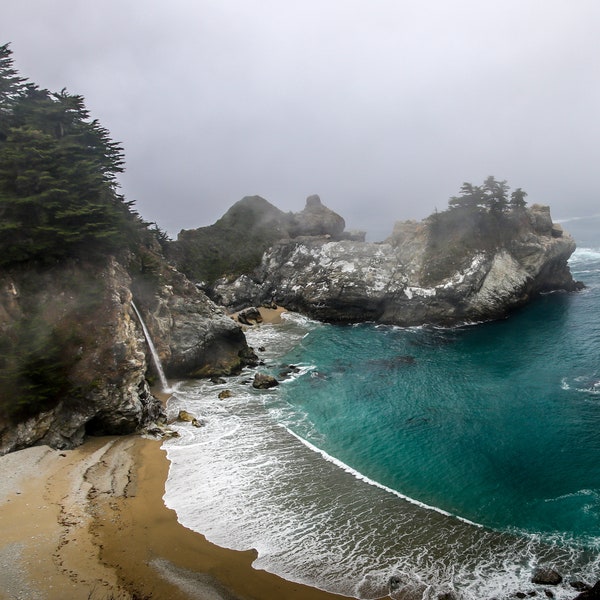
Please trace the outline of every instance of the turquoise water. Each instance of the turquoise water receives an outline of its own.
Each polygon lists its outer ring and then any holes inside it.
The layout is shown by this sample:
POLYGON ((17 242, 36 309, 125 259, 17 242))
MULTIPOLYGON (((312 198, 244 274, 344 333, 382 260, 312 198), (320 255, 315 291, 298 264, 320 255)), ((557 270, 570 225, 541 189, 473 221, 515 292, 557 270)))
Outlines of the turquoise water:
POLYGON ((310 428, 291 425, 295 432, 368 477, 424 503, 490 527, 548 534, 565 534, 596 545, 600 539, 600 296, 594 281, 587 279, 591 287, 582 294, 550 294, 504 321, 449 330, 405 329, 367 325, 348 327, 326 326, 313 331, 284 361, 315 366, 310 378, 298 378, 284 388, 285 399, 296 409, 306 414, 310 428))
POLYGON ((532 569, 538 565, 552 566, 565 575, 565 583, 552 590, 557 599, 573 598, 570 578, 595 582, 600 576, 600 243, 579 248, 570 262, 574 275, 588 286, 578 294, 547 294, 504 321, 449 329, 325 325, 291 314, 282 325, 257 327, 248 332, 249 344, 265 348, 263 370, 280 377, 280 387, 262 391, 249 386, 254 371, 248 370, 222 384, 194 381, 180 383, 168 406, 172 415, 182 407, 206 420, 203 428, 175 425, 182 437, 165 443, 171 465, 164 498, 183 524, 223 547, 258 550, 255 566, 289 579, 366 600, 385 597, 390 576, 399 576, 403 584, 394 597, 431 598, 451 590, 463 599, 509 598, 517 591, 544 593, 530 582, 532 569), (233 391, 231 399, 217 399, 223 388, 233 391))

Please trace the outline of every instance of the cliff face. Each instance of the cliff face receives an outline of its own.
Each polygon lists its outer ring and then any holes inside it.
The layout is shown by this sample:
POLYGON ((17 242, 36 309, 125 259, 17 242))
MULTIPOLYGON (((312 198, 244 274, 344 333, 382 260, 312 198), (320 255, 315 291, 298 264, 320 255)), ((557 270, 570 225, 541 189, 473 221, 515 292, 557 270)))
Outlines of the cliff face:
POLYGON ((256 304, 274 297, 280 304, 316 318, 329 321, 351 322, 368 320, 398 325, 447 324, 499 318, 540 292, 555 290, 575 290, 579 286, 572 279, 567 262, 575 247, 574 239, 552 224, 548 207, 535 206, 499 221, 486 217, 486 226, 495 225, 488 233, 482 234, 481 223, 462 222, 459 228, 451 220, 457 216, 433 218, 421 223, 409 222, 397 224, 391 237, 382 244, 348 241, 332 241, 324 237, 308 237, 278 242, 265 253, 260 267, 252 275, 232 282, 219 280, 212 291, 216 300, 229 306, 256 304))
MULTIPOLYGON (((133 291, 138 291, 127 270, 116 260, 110 258, 102 268, 73 262, 34 273, 32 269, 11 272, 0 277, 0 397, 0 454, 36 444, 47 444, 58 449, 79 445, 86 434, 125 434, 139 430, 163 418, 161 403, 151 394, 147 378, 154 373, 148 346, 132 307, 133 291)), ((251 356, 240 328, 180 274, 173 272, 165 284, 136 297, 136 302, 161 353, 168 374, 183 377, 228 373, 239 370, 251 356)))

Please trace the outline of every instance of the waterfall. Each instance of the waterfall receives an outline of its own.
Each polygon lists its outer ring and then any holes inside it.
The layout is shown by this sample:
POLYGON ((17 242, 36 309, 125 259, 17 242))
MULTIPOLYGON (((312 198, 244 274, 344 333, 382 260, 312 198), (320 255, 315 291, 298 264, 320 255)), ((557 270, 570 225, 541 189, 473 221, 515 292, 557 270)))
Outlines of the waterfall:
POLYGON ((160 380, 163 393, 164 392, 168 392, 170 388, 166 377, 158 354, 150 335, 145 323, 133 300, 132 300, 131 304, 136 314, 141 326, 152 356, 154 364, 158 373, 160 380))

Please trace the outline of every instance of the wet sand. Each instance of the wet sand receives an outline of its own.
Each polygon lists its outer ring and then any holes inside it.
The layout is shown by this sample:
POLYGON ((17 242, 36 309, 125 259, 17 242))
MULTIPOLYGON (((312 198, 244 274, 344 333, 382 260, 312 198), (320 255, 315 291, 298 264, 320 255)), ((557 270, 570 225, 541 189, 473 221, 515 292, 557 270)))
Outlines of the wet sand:
POLYGON ((0 598, 64 600, 123 598, 182 599, 331 600, 343 597, 291 582, 251 567, 255 551, 239 552, 220 548, 178 523, 174 511, 166 508, 162 500, 169 464, 159 442, 131 436, 121 438, 92 438, 81 447, 71 451, 57 451, 41 446, 0 457, 0 598))

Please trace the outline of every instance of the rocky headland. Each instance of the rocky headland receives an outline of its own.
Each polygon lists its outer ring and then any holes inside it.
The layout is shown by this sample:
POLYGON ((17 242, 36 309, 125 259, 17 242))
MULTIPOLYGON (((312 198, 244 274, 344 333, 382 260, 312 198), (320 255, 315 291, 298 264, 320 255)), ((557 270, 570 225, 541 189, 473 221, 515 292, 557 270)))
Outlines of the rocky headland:
POLYGON ((154 254, 153 269, 142 274, 137 260, 132 259, 127 266, 112 256, 102 265, 70 261, 45 269, 14 269, 3 273, 0 279, 0 331, 3 342, 2 392, 4 409, 0 417, 0 455, 24 447, 45 444, 55 448, 71 448, 80 444, 87 434, 103 435, 126 434, 154 427, 165 418, 161 402, 151 391, 150 385, 157 377, 147 341, 132 305, 134 301, 147 326, 167 376, 177 378, 223 375, 239 372, 244 365, 253 364, 255 358, 240 327, 183 276, 154 254))
POLYGON ((237 203, 213 226, 181 233, 178 240, 165 245, 166 253, 195 283, 164 259, 162 246, 155 240, 140 244, 134 251, 90 262, 76 258, 41 267, 30 265, 4 269, 0 278, 1 379, 4 411, 0 418, 0 454, 40 443, 66 449, 80 444, 87 434, 124 434, 149 428, 164 419, 161 403, 149 390, 157 375, 133 302, 144 321, 168 378, 212 377, 232 374, 258 362, 239 324, 226 314, 247 307, 278 304, 320 320, 335 322, 369 321, 401 325, 434 324, 447 325, 500 318, 543 292, 579 289, 566 264, 575 247, 574 240, 552 221, 548 206, 517 207, 497 215, 488 210, 454 209, 435 214, 421 222, 399 222, 385 242, 365 242, 363 232, 346 232, 344 219, 323 205, 318 196, 310 196, 301 213, 284 213, 260 197, 248 197, 237 203), (206 264, 209 246, 219 259, 206 264), (204 261, 193 261, 199 251, 204 261))
MULTIPOLYGON (((413 221, 397 222, 389 238, 380 243, 366 242, 360 233, 347 233, 340 229, 341 217, 335 220, 315 196, 308 198, 306 207, 296 218, 309 214, 314 221, 323 216, 322 225, 299 228, 265 247, 259 265, 242 273, 227 272, 207 287, 209 295, 218 303, 232 310, 273 301, 317 319, 333 322, 371 321, 405 326, 427 324, 449 325, 501 318, 541 293, 561 290, 572 291, 579 289, 581 285, 573 280, 567 262, 575 248, 575 241, 557 224, 553 224, 548 206, 520 207, 498 213, 482 209, 455 209, 437 213, 420 222, 413 221)), ((267 202, 262 199, 244 199, 246 204, 267 202)))

